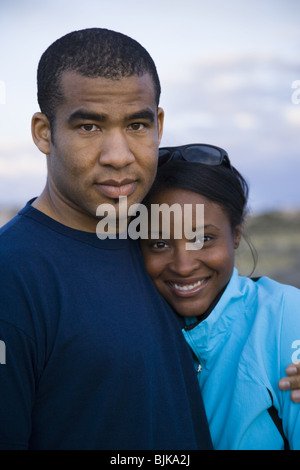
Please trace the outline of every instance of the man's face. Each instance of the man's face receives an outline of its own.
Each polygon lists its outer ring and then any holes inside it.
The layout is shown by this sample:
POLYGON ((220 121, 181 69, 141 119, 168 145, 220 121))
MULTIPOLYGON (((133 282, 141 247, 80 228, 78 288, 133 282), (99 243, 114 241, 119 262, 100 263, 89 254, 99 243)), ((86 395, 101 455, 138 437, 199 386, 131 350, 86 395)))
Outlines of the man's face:
POLYGON ((48 156, 48 186, 61 214, 65 211, 66 220, 76 218, 76 228, 93 232, 95 227, 97 207, 101 204, 112 204, 118 212, 118 197, 127 196, 128 208, 132 204, 141 202, 153 182, 156 172, 159 145, 163 126, 163 111, 156 105, 153 81, 149 74, 113 80, 102 78, 88 78, 74 72, 65 72, 60 80, 64 99, 57 109, 50 143, 50 152, 48 156))

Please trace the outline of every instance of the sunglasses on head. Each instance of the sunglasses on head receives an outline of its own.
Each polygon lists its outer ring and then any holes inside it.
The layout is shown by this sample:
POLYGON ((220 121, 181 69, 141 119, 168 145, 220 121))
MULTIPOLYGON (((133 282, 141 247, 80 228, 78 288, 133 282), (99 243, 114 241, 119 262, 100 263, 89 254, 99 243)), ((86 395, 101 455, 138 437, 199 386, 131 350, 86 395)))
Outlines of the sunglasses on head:
POLYGON ((190 162, 199 163, 213 166, 224 165, 231 169, 231 164, 227 152, 221 148, 212 145, 206 144, 190 144, 174 147, 163 147, 159 149, 159 155, 158 166, 161 166, 166 163, 173 160, 182 160, 190 162))

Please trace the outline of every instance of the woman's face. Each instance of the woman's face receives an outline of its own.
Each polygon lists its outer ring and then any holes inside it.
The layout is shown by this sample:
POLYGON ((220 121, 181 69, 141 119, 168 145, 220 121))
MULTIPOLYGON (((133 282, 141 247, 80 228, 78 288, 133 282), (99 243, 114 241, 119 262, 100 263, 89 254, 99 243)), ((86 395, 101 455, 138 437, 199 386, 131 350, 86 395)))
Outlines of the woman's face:
MULTIPOLYGON (((151 200, 151 204, 167 204, 170 208, 171 204, 179 203, 183 214, 185 204, 193 205, 193 231, 196 227, 196 213, 195 208, 196 204, 204 204, 204 229, 203 248, 195 250, 187 249, 187 243, 191 244, 191 240, 184 238, 178 239, 173 236, 176 235, 174 217, 170 222, 170 236, 165 238, 141 240, 141 246, 146 269, 159 292, 178 313, 184 316, 199 316, 205 312, 218 294, 228 282, 231 276, 234 264, 234 250, 238 247, 240 239, 240 227, 236 227, 233 234, 228 217, 221 205, 213 202, 197 193, 181 189, 166 189, 161 191, 151 200)), ((182 225, 182 234, 185 229, 182 225)), ((151 213, 151 205, 148 212, 151 213)))

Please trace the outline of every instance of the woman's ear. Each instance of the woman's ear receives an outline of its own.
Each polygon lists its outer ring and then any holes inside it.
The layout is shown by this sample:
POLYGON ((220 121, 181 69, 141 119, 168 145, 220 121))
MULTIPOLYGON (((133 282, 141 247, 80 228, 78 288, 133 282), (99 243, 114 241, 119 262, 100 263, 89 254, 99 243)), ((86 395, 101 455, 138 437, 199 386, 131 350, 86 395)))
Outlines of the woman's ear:
POLYGON ((49 156, 50 152, 51 132, 50 125, 49 121, 45 114, 41 113, 42 112, 38 112, 33 115, 32 119, 31 128, 33 141, 41 152, 49 156))
POLYGON ((242 225, 239 225, 235 227, 233 234, 234 249, 237 249, 239 247, 242 235, 242 225))

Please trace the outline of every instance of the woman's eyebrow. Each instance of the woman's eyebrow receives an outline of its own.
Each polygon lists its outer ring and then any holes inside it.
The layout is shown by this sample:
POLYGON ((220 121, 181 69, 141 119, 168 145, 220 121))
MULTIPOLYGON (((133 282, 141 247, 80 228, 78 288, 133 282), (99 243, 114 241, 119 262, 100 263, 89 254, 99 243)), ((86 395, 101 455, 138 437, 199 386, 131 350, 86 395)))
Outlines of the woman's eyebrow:
POLYGON ((148 231, 148 239, 161 239, 170 238, 170 233, 166 232, 159 231, 155 230, 151 230, 151 227, 148 231))
MULTIPOLYGON (((221 231, 221 230, 218 226, 211 224, 206 224, 208 225, 204 225, 204 230, 211 229, 216 229, 217 231, 221 231)), ((197 230, 200 230, 198 229, 203 227, 196 227, 197 230)))

